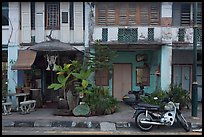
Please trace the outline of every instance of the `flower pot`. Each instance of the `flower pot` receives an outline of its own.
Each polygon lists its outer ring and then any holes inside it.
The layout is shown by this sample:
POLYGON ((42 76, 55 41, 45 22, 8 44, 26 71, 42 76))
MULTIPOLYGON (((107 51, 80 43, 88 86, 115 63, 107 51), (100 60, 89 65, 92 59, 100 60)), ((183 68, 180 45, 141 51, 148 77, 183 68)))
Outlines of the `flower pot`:
POLYGON ((22 93, 22 88, 20 87, 16 87, 16 91, 17 95, 18 93, 22 93))

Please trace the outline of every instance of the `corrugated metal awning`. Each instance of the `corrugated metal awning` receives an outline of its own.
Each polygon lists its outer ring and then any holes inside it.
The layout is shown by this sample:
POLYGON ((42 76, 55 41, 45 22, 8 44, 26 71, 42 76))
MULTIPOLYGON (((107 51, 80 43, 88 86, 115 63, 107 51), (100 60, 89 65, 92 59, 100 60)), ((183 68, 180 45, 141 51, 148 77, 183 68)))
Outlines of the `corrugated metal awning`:
POLYGON ((18 53, 18 57, 16 63, 12 66, 11 67, 12 70, 31 70, 32 68, 32 66, 35 60, 36 56, 37 53, 35 51, 27 50, 19 50, 18 53))

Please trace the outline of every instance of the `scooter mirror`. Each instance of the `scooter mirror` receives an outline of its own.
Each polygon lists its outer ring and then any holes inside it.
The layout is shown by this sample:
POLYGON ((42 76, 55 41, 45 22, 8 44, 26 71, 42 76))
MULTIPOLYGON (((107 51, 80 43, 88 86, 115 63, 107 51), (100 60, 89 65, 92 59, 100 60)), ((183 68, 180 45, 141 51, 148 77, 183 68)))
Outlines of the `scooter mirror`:
POLYGON ((152 98, 155 100, 156 100, 159 98, 157 97, 152 98))

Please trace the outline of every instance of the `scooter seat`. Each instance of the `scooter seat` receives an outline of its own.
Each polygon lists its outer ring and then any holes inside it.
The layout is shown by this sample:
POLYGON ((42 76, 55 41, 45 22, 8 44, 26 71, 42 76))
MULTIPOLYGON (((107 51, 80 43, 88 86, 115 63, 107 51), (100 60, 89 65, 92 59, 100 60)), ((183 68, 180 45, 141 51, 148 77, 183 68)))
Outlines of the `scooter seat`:
POLYGON ((160 108, 160 106, 156 105, 154 105, 146 103, 138 103, 138 107, 143 107, 149 110, 159 110, 160 108))

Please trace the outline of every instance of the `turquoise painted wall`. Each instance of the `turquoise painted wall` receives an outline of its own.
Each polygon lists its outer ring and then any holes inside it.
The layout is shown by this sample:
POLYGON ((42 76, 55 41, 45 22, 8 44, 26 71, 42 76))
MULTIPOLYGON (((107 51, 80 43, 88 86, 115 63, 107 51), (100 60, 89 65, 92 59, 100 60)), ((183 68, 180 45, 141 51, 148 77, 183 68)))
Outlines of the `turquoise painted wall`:
MULTIPOLYGON (((155 91, 156 85, 156 80, 157 76, 155 75, 155 71, 157 70, 159 63, 160 65, 161 59, 161 50, 157 50, 153 51, 147 50, 144 51, 142 50, 138 51, 132 52, 117 52, 117 56, 113 61, 113 63, 131 63, 132 65, 132 90, 139 90, 139 86, 136 86, 136 67, 139 67, 143 66, 144 62, 137 62, 136 59, 136 55, 139 54, 147 54, 148 58, 148 60, 146 62, 148 65, 150 69, 150 86, 145 86, 144 90, 145 90, 146 93, 150 93, 154 91, 155 91)), ((112 90, 112 77, 109 81, 109 85, 111 92, 112 90)), ((158 87, 160 87, 160 77, 158 77, 158 87)))

